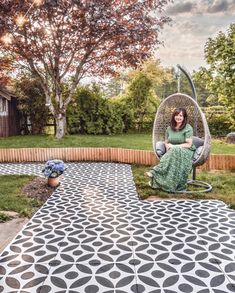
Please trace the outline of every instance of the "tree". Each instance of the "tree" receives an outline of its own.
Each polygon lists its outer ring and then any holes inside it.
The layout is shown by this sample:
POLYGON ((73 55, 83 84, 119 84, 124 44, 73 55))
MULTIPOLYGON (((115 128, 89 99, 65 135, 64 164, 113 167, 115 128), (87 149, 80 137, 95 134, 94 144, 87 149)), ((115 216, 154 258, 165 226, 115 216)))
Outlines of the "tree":
MULTIPOLYGON (((134 121, 138 126, 138 130, 143 130, 145 124, 152 124, 154 116, 153 113, 155 113, 157 107, 160 101, 158 97, 155 92, 155 88, 160 85, 164 81, 169 79, 170 77, 168 70, 163 69, 160 65, 160 61, 152 58, 150 58, 141 64, 134 70, 129 70, 126 75, 125 79, 127 84, 126 89, 122 96, 121 100, 125 103, 125 107, 126 107, 131 109, 134 121)), ((126 117, 130 117, 129 115, 126 117)))
POLYGON ((126 105, 132 109, 133 114, 134 122, 137 126, 137 130, 142 130, 145 128, 144 125, 146 122, 152 124, 154 116, 153 114, 158 106, 160 102, 154 91, 153 82, 145 73, 140 71, 133 79, 130 83, 128 87, 127 92, 125 97, 126 105))
POLYGON ((140 72, 144 74, 151 82, 154 88, 160 85, 165 81, 170 80, 171 77, 171 73, 168 69, 164 69, 160 64, 160 60, 158 59, 150 58, 139 65, 137 69, 129 71, 128 75, 129 79, 129 80, 133 80, 136 76, 138 76, 140 72))
POLYGON ((198 70, 193 72, 192 77, 196 90, 198 102, 200 106, 205 107, 209 106, 218 105, 218 97, 216 93, 214 94, 211 90, 210 92, 210 87, 209 85, 212 78, 211 73, 211 72, 204 67, 200 67, 198 70))
POLYGON ((173 67, 168 70, 170 75, 170 78, 163 81, 163 82, 156 86, 155 90, 157 95, 158 95, 161 100, 165 99, 165 98, 174 93, 177 91, 177 85, 178 81, 177 80, 178 76, 176 71, 174 67, 173 67))
POLYGON ((112 98, 121 95, 124 90, 125 86, 127 82, 127 75, 122 72, 121 72, 116 76, 115 76, 107 81, 108 82, 104 82, 100 85, 102 85, 103 91, 106 98, 112 98))
POLYGON ((124 1, 116 0, 43 0, 39 1, 21 0, 2 0, 0 4, 0 35, 4 36, 2 44, 2 50, 9 52, 26 68, 32 72, 40 81, 46 97, 46 102, 56 121, 57 130, 56 137, 60 138, 64 136, 66 127, 66 113, 68 105, 71 101, 77 86, 84 75, 114 75, 120 65, 124 67, 133 66, 150 56, 154 47, 158 42, 158 31, 169 19, 165 17, 158 18, 156 11, 160 13, 168 0, 128 0, 124 1), (68 77, 70 82, 67 96, 63 98, 61 86, 68 77), (27 15, 27 20, 22 16, 27 15), (34 3, 38 3, 37 7, 34 3))
POLYGON ((152 87, 152 82, 144 73, 140 72, 133 80, 130 84, 128 88, 127 98, 127 103, 133 110, 134 117, 135 121, 137 124, 138 130, 142 130, 143 126, 144 119, 149 112, 155 108, 156 108, 158 103, 157 102, 156 98, 154 95, 152 87))
MULTIPOLYGON (((48 109, 45 105, 45 96, 41 86, 38 80, 34 79, 30 76, 23 76, 17 80, 15 80, 14 84, 14 88, 18 98, 19 103, 18 108, 22 111, 23 115, 29 118, 31 125, 31 134, 41 134, 44 132, 44 128, 47 122, 49 117, 49 113, 48 109)), ((27 134, 27 129, 25 129, 25 130, 27 134)))
POLYGON ((167 70, 166 69, 167 78, 163 79, 162 83, 156 86, 156 92, 157 94, 161 99, 162 100, 171 95, 179 91, 186 94, 190 96, 192 96, 192 90, 190 86, 190 84, 186 76, 179 69, 177 70, 173 67, 167 70))
POLYGON ((210 66, 209 69, 211 75, 211 79, 209 85, 210 90, 218 95, 218 99, 221 104, 230 112, 230 118, 231 128, 234 129, 235 125, 235 104, 234 100, 235 86, 235 24, 231 24, 226 34, 221 32, 213 39, 209 38, 205 46, 205 54, 206 60, 210 66))
POLYGON ((8 74, 8 73, 12 68, 12 59, 8 56, 1 56, 0 59, 0 86, 6 87, 10 82, 11 81, 11 77, 8 74))

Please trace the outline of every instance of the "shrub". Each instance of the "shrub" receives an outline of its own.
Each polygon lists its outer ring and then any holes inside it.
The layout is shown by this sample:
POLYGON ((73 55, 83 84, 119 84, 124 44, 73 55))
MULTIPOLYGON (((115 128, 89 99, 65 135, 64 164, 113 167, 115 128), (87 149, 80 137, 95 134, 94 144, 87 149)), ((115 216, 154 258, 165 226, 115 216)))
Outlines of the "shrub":
POLYGON ((75 96, 74 102, 69 106, 67 120, 68 132, 72 134, 113 134, 120 133, 124 130, 124 125, 122 119, 115 110, 116 110, 115 106, 111 104, 107 99, 103 98, 101 93, 98 87, 94 85, 91 89, 87 86, 78 89, 75 96))
POLYGON ((224 110, 223 107, 219 106, 214 106, 212 107, 211 107, 204 109, 206 116, 210 132, 213 136, 227 136, 225 135, 229 132, 228 129, 229 129, 231 125, 229 117, 229 113, 224 110))

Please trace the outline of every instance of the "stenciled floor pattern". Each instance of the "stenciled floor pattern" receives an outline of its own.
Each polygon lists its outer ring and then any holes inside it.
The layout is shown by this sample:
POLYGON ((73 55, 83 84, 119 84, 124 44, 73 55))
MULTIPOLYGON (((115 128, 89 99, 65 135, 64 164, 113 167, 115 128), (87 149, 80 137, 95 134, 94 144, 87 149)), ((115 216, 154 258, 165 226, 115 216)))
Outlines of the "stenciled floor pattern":
MULTIPOLYGON (((130 165, 114 163, 69 163, 61 184, 47 201, 3 252, 0 258, 0 292, 9 293, 130 293, 226 293, 235 292, 235 212, 227 207, 223 202, 203 200, 165 200, 154 202, 140 201, 137 196, 130 165)), ((0 174, 33 174, 41 176, 42 164, 0 164, 0 174)))

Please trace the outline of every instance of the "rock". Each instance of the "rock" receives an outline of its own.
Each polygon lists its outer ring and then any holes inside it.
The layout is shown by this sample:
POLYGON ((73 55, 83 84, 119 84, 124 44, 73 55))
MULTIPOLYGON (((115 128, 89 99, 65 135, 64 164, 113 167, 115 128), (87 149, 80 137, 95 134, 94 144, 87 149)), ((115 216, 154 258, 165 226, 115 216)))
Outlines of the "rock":
POLYGON ((0 211, 0 213, 4 214, 9 217, 12 218, 16 218, 20 215, 16 212, 12 211, 0 211))
POLYGON ((229 133, 226 137, 226 141, 227 143, 231 143, 235 144, 235 132, 233 132, 229 133))

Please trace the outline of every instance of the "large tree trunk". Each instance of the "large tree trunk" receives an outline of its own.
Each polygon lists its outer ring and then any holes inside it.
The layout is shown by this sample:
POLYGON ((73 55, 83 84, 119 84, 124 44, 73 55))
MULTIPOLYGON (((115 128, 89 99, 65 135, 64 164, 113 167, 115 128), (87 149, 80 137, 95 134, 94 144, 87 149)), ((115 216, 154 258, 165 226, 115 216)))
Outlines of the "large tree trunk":
POLYGON ((66 132, 66 116, 61 114, 59 114, 59 115, 55 117, 56 125, 56 138, 59 139, 63 138, 66 132))

